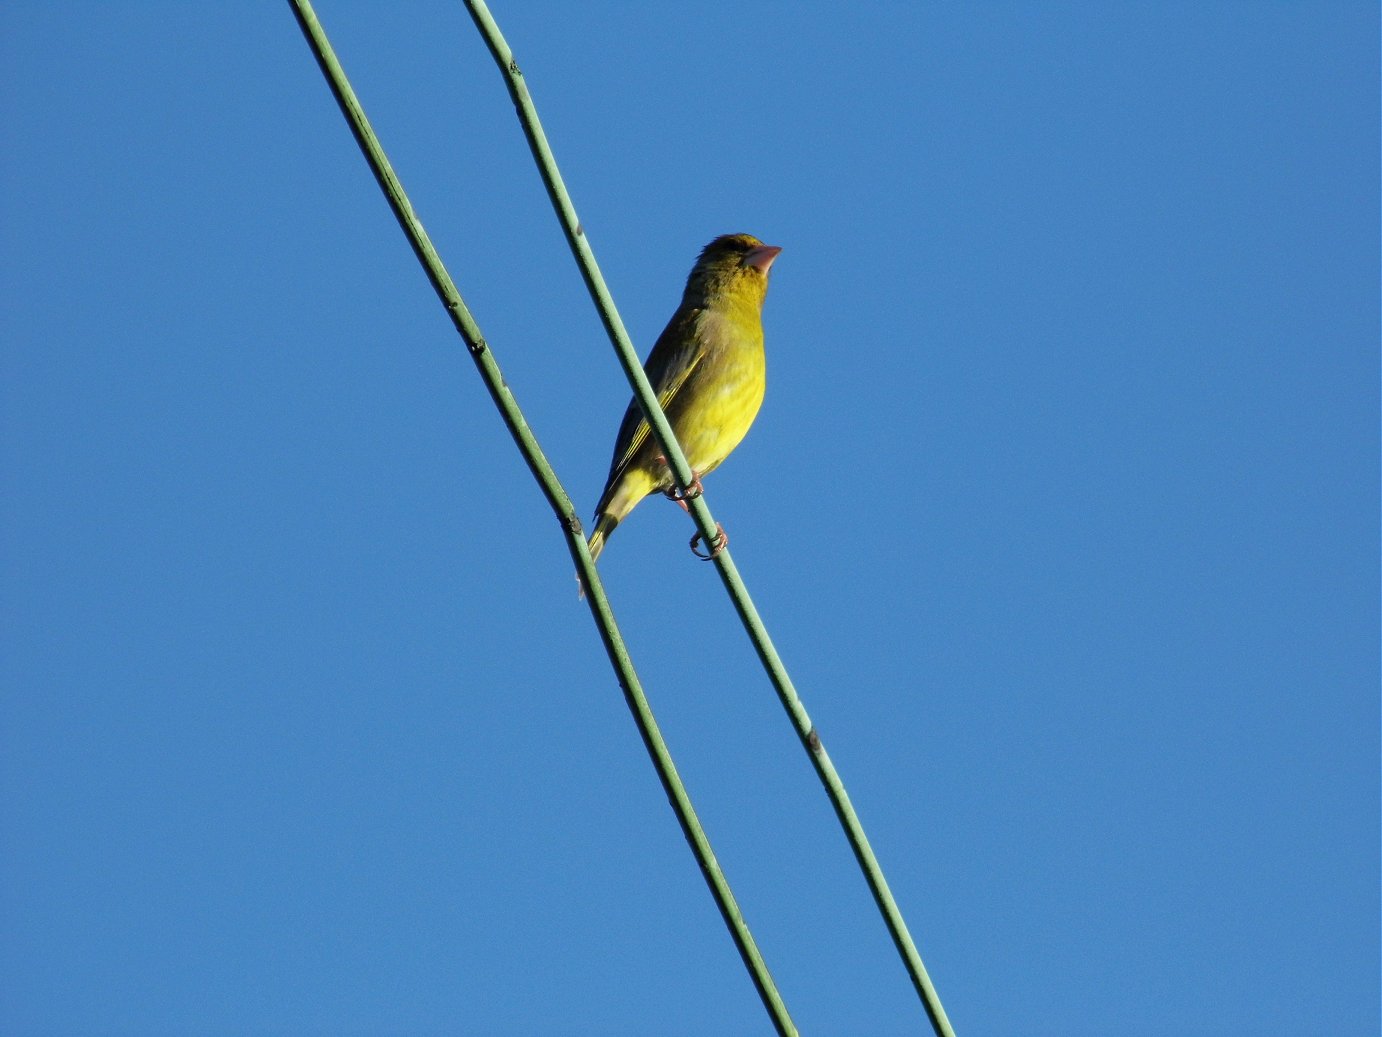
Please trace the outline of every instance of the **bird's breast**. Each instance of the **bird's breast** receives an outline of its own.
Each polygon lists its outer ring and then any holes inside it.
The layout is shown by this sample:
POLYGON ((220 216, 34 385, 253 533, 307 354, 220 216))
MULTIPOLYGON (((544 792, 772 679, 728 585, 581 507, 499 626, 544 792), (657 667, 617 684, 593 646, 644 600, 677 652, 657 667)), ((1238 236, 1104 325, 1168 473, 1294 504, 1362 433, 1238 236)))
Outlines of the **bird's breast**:
POLYGON ((761 324, 756 311, 748 315, 711 309, 702 313, 697 330, 705 352, 685 392, 678 394, 678 413, 672 416, 673 427, 693 469, 702 475, 716 468, 743 439, 759 411, 765 391, 766 369, 761 324))

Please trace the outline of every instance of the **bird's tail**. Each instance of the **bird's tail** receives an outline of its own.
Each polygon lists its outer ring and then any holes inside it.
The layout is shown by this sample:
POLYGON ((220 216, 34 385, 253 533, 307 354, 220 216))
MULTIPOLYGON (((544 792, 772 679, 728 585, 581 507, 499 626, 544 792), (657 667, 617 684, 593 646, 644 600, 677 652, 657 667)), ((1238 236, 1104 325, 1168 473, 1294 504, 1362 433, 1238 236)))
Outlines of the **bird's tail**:
MULTIPOLYGON (((603 512, 598 515, 596 524, 587 541, 587 546, 593 563, 597 560, 603 549, 608 536, 619 523, 619 519, 608 513, 603 512)), ((586 592, 585 581, 577 573, 579 598, 584 599, 586 592)))
MULTIPOLYGON (((653 491, 654 481, 646 471, 634 470, 607 486, 596 508, 596 519, 595 526, 587 540, 588 549, 593 563, 600 556, 608 538, 613 531, 643 498, 653 491)), ((583 598, 585 589, 582 583, 581 594, 583 598)))
POLYGON ((593 562, 597 560, 609 535, 620 521, 606 511, 598 515, 596 524, 587 541, 587 546, 593 562))

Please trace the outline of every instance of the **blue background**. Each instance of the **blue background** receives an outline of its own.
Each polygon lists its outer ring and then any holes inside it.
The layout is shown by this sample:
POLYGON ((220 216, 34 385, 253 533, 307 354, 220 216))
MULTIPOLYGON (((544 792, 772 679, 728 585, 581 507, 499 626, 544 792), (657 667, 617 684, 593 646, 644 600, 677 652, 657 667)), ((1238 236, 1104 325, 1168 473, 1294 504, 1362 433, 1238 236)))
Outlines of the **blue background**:
MULTIPOLYGON (((961 1035, 1372 1035, 1378 1030, 1378 11, 1372 3, 496 5, 623 317, 641 351, 662 330, 697 250, 717 233, 746 230, 783 247, 765 312, 771 383, 758 424, 706 496, 865 823, 955 1026, 961 1035)), ((651 771, 581 602, 562 538, 368 172, 285 5, 148 4, 7 4, 0 17, 3 642, 0 786, 0 1029, 9 1034, 750 1034, 770 1029, 651 771)), ((916 1034, 926 1024, 817 781, 709 568, 689 556, 687 517, 651 499, 618 531, 600 565, 647 690, 734 889, 799 1025, 813 1034, 916 1034)), ((416 205, 561 478, 588 514, 629 392, 557 229, 498 74, 460 4, 321 2, 318 13, 416 205)))

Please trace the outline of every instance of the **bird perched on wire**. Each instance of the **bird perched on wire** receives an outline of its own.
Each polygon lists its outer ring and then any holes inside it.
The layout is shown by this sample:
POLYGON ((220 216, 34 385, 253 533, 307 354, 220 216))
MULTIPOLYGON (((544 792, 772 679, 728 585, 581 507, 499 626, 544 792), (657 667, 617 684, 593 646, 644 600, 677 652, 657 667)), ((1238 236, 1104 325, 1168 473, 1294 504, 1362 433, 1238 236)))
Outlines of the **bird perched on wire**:
MULTIPOLYGON (((700 478, 718 467, 743 439, 758 413, 764 394, 766 374, 761 317, 771 267, 781 250, 745 233, 718 237, 703 249, 688 278, 681 303, 653 348, 643 368, 694 474, 693 494, 700 490, 700 478)), ((644 497, 660 491, 681 503, 667 462, 636 400, 630 403, 617 436, 609 476, 596 508, 595 525, 587 541, 591 559, 598 558, 610 534, 644 497)), ((726 541, 722 529, 709 548, 711 557, 722 549, 726 541)))

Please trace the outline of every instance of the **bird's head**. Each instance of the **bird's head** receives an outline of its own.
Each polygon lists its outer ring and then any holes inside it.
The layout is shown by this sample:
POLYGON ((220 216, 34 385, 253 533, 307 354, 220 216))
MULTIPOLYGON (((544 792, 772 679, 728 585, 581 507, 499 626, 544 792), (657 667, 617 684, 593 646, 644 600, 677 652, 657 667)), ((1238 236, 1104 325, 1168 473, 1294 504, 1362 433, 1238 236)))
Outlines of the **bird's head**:
POLYGON ((782 248, 765 244, 747 233, 718 236, 703 249, 688 278, 684 299, 694 305, 703 305, 725 295, 750 298, 761 306, 767 290, 769 270, 782 248))

